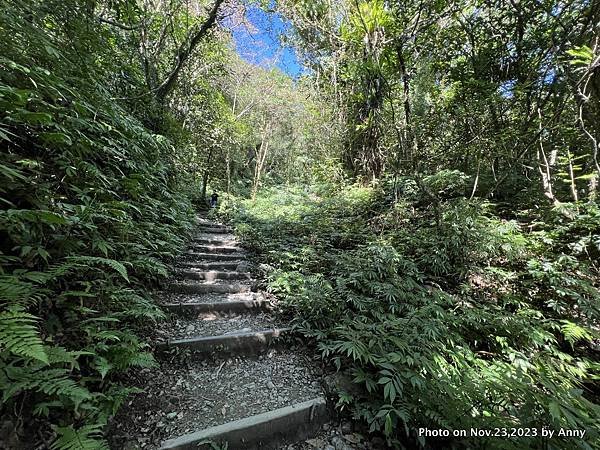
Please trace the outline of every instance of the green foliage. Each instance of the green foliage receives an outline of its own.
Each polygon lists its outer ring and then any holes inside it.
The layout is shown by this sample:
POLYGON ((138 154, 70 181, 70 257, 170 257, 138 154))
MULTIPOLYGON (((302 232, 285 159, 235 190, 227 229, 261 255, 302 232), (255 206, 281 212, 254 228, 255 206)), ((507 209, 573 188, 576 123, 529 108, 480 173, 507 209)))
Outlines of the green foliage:
MULTIPOLYGON (((114 64, 118 65, 119 51, 109 44, 111 33, 101 26, 92 11, 78 1, 25 2, 18 0, 0 10, 0 67, 0 139, 3 150, 0 160, 0 389, 2 396, 2 420, 15 424, 15 435, 33 448, 40 437, 54 449, 106 449, 102 428, 132 390, 123 385, 123 374, 132 368, 151 366, 156 363, 146 344, 136 335, 139 328, 164 317, 151 298, 151 289, 168 275, 166 264, 177 254, 191 228, 193 214, 184 185, 186 173, 176 174, 173 165, 175 149, 171 140, 145 127, 122 103, 115 102, 115 87, 108 82, 114 64), (40 429, 40 434, 25 432, 40 429)), ((157 117, 149 104, 146 116, 157 117)))
POLYGON ((84 426, 77 430, 70 426, 68 427, 57 428, 58 438, 51 446, 51 450, 103 450, 108 449, 108 446, 102 444, 98 445, 98 440, 103 435, 99 426, 84 426))
MULTIPOLYGON (((516 221, 500 218, 494 205, 456 197, 442 202, 440 223, 418 195, 398 203, 381 201, 392 196, 369 189, 353 187, 338 191, 333 197, 320 198, 310 191, 271 192, 252 202, 239 202, 228 209, 229 216, 258 253, 258 259, 274 267, 270 274, 270 288, 280 297, 297 330, 314 340, 324 359, 354 382, 354 389, 340 388, 337 406, 367 424, 370 430, 385 433, 389 443, 403 449, 407 441, 435 447, 444 443, 416 436, 418 427, 450 429, 532 427, 565 428, 587 430, 586 440, 553 437, 553 448, 598 448, 600 408, 594 392, 600 367, 593 348, 599 336, 596 326, 600 309, 595 262, 582 249, 594 250, 587 238, 596 235, 599 224, 596 206, 587 205, 573 221, 560 214, 529 233, 516 221)), ((540 437, 508 439, 486 438, 454 439, 455 448, 537 448, 543 444, 540 437)), ((426 179, 433 190, 435 176, 426 179)))
POLYGON ((36 325, 37 317, 14 308, 0 312, 0 344, 2 348, 15 355, 21 356, 48 363, 48 359, 44 349, 43 343, 39 336, 36 325))

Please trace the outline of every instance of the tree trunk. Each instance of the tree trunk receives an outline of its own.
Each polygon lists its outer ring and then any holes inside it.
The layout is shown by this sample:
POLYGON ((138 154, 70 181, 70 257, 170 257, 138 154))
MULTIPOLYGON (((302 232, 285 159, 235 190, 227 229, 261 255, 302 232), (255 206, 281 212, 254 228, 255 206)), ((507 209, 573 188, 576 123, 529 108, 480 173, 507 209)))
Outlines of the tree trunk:
POLYGON ((201 194, 201 196, 203 204, 207 204, 206 196, 207 190, 207 186, 209 178, 211 165, 211 160, 213 152, 213 151, 212 147, 209 151, 207 158, 203 175, 201 194))
POLYGON ((252 189, 251 198, 254 202, 257 194, 261 176, 268 152, 269 144, 269 137, 271 124, 269 121, 265 126, 262 137, 260 146, 256 156, 255 170, 252 189))
POLYGON ((159 104, 163 105, 173 90, 180 75, 181 71, 197 46, 208 33, 211 28, 215 25, 220 8, 224 0, 215 0, 211 7, 206 20, 201 24, 192 29, 178 48, 172 68, 164 80, 159 85, 154 72, 156 69, 155 65, 148 57, 147 50, 144 48, 144 59, 143 64, 147 81, 151 83, 148 87, 155 97, 159 104))

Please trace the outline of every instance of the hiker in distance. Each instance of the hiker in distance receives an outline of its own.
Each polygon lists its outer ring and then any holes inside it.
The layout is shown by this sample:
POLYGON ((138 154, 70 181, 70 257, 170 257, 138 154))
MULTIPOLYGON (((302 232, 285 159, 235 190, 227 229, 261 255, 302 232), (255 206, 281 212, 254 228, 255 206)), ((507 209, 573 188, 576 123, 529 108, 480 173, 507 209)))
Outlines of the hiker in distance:
POLYGON ((210 204, 211 208, 215 208, 217 205, 218 195, 217 193, 213 191, 213 193, 210 198, 210 204))

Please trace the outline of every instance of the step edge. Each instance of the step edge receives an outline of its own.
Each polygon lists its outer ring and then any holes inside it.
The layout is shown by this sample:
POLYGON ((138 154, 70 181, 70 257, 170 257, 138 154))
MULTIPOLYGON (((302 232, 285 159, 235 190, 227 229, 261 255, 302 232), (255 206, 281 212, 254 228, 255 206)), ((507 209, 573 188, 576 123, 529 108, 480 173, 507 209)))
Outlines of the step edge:
POLYGON ((284 327, 282 328, 276 328, 264 330, 260 330, 249 332, 237 332, 228 334, 205 336, 198 336, 189 338, 170 340, 164 342, 158 343, 158 345, 167 347, 185 344, 204 343, 209 343, 213 341, 217 341, 229 340, 233 341, 246 338, 261 337, 279 337, 292 331, 292 327, 284 327))
POLYGON ((297 433, 300 427, 308 425, 305 417, 308 413, 309 423, 320 425, 327 420, 327 405, 324 397, 317 397, 312 399, 280 408, 200 430, 167 440, 161 445, 160 450, 181 450, 195 447, 204 441, 217 441, 225 439, 229 435, 242 432, 246 435, 254 428, 257 435, 252 438, 251 443, 258 443, 262 439, 276 438, 278 434, 284 434, 288 432, 297 433), (260 432, 260 427, 274 421, 281 421, 276 432, 268 435, 260 432))
POLYGON ((238 300, 240 301, 218 302, 194 303, 185 302, 177 303, 169 303, 160 305, 164 308, 167 308, 173 310, 189 308, 201 312, 218 311, 237 310, 235 309, 241 310, 265 307, 271 303, 267 300, 238 300))

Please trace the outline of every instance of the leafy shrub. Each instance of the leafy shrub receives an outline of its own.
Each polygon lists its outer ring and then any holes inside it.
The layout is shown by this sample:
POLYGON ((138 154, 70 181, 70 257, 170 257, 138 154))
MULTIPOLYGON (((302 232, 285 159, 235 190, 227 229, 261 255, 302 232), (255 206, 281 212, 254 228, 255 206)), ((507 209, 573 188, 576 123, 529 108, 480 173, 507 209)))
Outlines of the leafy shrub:
POLYGON ((469 177, 465 174, 457 170, 442 169, 435 174, 424 177, 423 182, 431 191, 444 198, 450 198, 464 195, 469 177))
POLYGON ((92 24, 84 8, 72 2, 30 5, 17 0, 0 11, 0 28, 4 31, 0 44, 0 140, 4 149, 0 158, 0 237, 0 390, 2 394, 2 421, 15 427, 11 435, 0 437, 10 443, 20 439, 32 447, 40 440, 51 443, 51 448, 103 448, 102 427, 132 390, 118 378, 131 367, 148 367, 155 363, 148 347, 135 333, 135 327, 163 318, 147 289, 167 276, 166 265, 182 246, 191 225, 192 211, 186 195, 173 175, 169 159, 174 150, 169 140, 154 134, 114 101, 102 81, 106 76, 106 67, 101 67, 95 57, 81 47, 101 48, 103 33, 92 24), (22 435, 25 429, 41 431, 22 435), (80 39, 70 39, 74 32, 80 39))
POLYGON ((599 300, 597 271, 585 256, 598 224, 591 206, 589 215, 561 225, 548 223, 543 231, 524 233, 518 223, 495 216, 493 205, 458 198, 441 204, 441 223, 432 219, 430 211, 405 201, 388 206, 369 197, 364 202, 341 191, 332 199, 326 199, 294 205, 303 219, 296 219, 294 211, 285 212, 289 220, 279 220, 278 205, 269 196, 259 200, 260 210, 246 202, 243 214, 231 214, 240 228, 253 229, 253 238, 268 243, 268 251, 258 256, 278 268, 270 276, 270 286, 281 298, 296 327, 315 342, 325 359, 353 380, 355 389, 340 388, 337 405, 366 423, 372 431, 383 431, 391 444, 402 448, 408 441, 430 446, 451 445, 461 448, 540 448, 541 437, 505 439, 479 438, 432 441, 416 434, 418 427, 453 429, 517 427, 587 429, 586 441, 554 436, 553 448, 597 448, 600 411, 593 394, 599 368, 594 348, 599 300), (577 236, 566 230, 580 230, 577 236))

